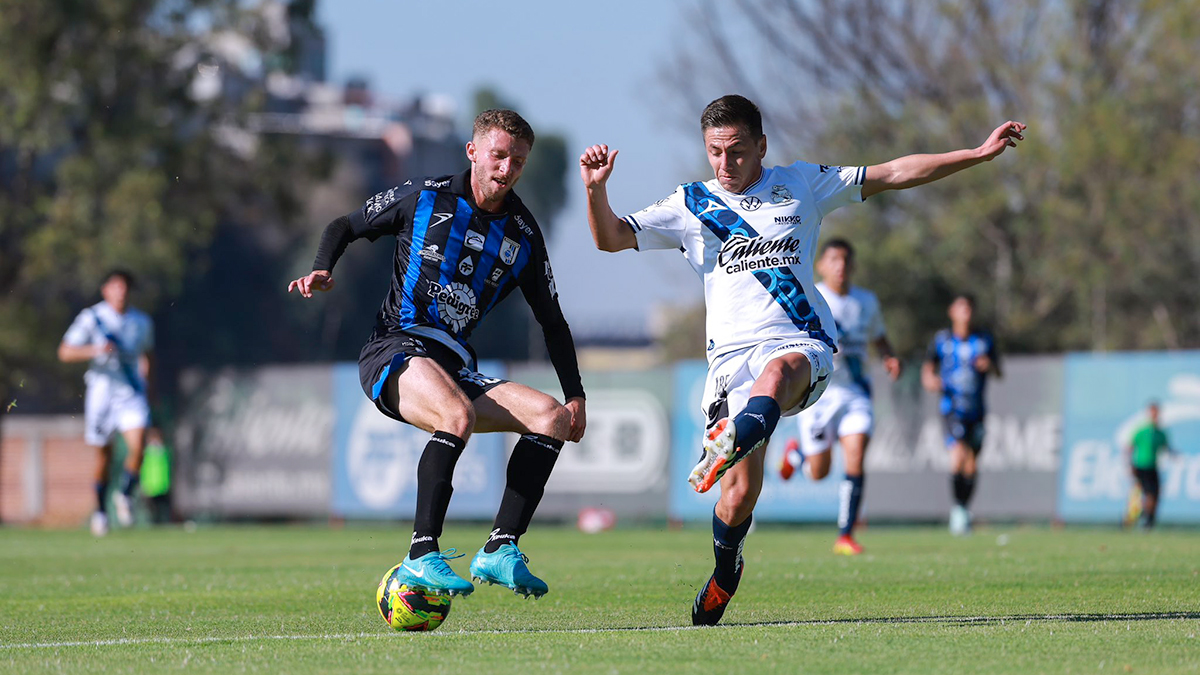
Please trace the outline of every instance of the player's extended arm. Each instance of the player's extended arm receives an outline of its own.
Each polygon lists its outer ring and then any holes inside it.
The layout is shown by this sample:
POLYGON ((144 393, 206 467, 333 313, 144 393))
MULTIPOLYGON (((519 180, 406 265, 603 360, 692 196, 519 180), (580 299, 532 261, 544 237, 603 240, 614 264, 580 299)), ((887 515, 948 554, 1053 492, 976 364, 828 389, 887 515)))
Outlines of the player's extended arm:
POLYGON ((882 335, 872 343, 882 360, 885 369, 892 381, 897 380, 901 373, 902 369, 902 365, 899 359, 895 355, 891 344, 886 335, 882 335))
POLYGON ((63 341, 59 346, 57 352, 58 359, 64 363, 72 363, 85 361, 89 361, 96 357, 106 353, 114 353, 117 349, 111 342, 107 342, 102 346, 98 346, 90 344, 82 345, 71 345, 63 341))
POLYGON ((312 272, 289 283, 288 292, 296 290, 305 298, 311 298, 314 291, 327 291, 333 288, 335 282, 331 275, 331 271, 349 243, 355 239, 348 215, 332 221, 325 229, 320 241, 312 272))
POLYGON ((603 251, 614 252, 637 247, 637 241, 632 229, 613 212, 607 196, 607 181, 611 174, 619 150, 609 151, 608 146, 603 144, 590 146, 580 157, 580 175, 586 189, 588 221, 597 248, 603 251))
POLYGON ((942 390, 942 382, 940 377, 936 373, 933 361, 927 361, 922 365, 921 377, 924 388, 931 393, 940 393, 942 390))
POLYGON ((1021 132, 1026 129, 1026 124, 1014 121, 1008 121, 995 129, 983 144, 974 149, 964 149, 938 154, 917 154, 901 157, 885 163, 866 167, 865 181, 862 188, 862 198, 866 198, 883 191, 909 188, 935 181, 998 156, 1008 147, 1015 147, 1018 140, 1024 140, 1021 132))

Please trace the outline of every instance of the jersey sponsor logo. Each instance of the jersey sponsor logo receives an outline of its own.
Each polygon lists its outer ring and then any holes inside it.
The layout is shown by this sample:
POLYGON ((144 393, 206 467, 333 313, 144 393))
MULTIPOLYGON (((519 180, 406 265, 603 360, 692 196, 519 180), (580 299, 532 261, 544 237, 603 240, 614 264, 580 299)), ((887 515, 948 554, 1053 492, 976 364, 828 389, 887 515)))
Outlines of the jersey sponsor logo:
POLYGON ((556 283, 555 282, 549 261, 545 261, 544 266, 544 271, 551 297, 557 297, 556 283))
POLYGON ((499 254, 500 260, 505 264, 511 266, 515 261, 520 248, 520 244, 506 237, 502 242, 499 254))
POLYGON ((779 216, 775 217, 774 222, 777 224, 795 224, 797 225, 802 224, 802 217, 799 215, 791 215, 787 216, 779 216))
POLYGON ((754 211, 761 207, 762 203, 760 199, 753 196, 743 198, 739 203, 739 205, 743 210, 750 211, 754 211))
POLYGON ((445 261, 445 256, 438 251, 439 247, 435 244, 431 244, 421 250, 418 255, 424 259, 440 263, 445 261))
POLYGON ((424 180, 425 187, 438 189, 447 187, 451 183, 450 179, 445 179, 440 181, 436 181, 431 179, 424 180))
POLYGON ((523 219, 520 214, 514 214, 514 219, 518 225, 518 227, 526 234, 533 237, 533 232, 531 228, 527 225, 523 219))
POLYGON ((819 167, 819 172, 823 174, 828 172, 832 170, 832 171, 840 173, 842 166, 836 166, 828 165, 821 164, 819 167))
POLYGON ((486 238, 484 234, 471 230, 467 230, 464 240, 464 245, 468 248, 478 251, 482 251, 485 245, 486 238))
POLYGON ((468 256, 462 259, 459 264, 458 269, 459 273, 465 276, 470 276, 474 273, 475 265, 473 259, 468 256))
POLYGON ((396 192, 398 188, 392 188, 384 192, 381 192, 368 199, 363 208, 364 217, 369 220, 380 213, 397 200, 396 192))
POLYGON ((774 204, 780 204, 788 202, 793 198, 792 194, 785 184, 778 184, 772 186, 771 190, 772 196, 770 201, 774 204))
POLYGON ((492 272, 486 283, 491 286, 495 287, 499 285, 500 280, 503 276, 504 272, 504 268, 497 267, 492 272))
POLYGON ((465 284, 458 282, 452 282, 444 286, 434 282, 430 282, 428 294, 437 301, 439 314, 443 321, 456 332, 461 332, 471 322, 477 320, 480 316, 480 312, 476 305, 477 299, 473 290, 465 284))
POLYGON ((802 242, 790 236, 770 239, 761 236, 749 237, 742 235, 732 235, 725 241, 718 255, 718 264, 725 268, 726 273, 730 274, 767 268, 782 267, 802 264, 798 253, 802 242))
POLYGON ((453 218, 453 213, 434 213, 428 226, 430 228, 432 228, 442 224, 453 218))

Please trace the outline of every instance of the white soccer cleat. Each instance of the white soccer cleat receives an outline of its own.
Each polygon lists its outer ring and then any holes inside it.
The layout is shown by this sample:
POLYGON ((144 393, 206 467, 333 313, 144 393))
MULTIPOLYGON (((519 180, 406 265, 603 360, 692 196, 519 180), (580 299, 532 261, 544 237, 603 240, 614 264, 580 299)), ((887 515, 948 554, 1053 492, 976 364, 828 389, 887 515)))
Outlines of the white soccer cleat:
POLYGON ((90 522, 90 529, 92 534, 96 537, 102 537, 108 534, 108 520, 105 513, 98 511, 92 514, 90 522))
POLYGON ((113 504, 115 508, 118 523, 122 527, 129 527, 133 525, 134 521, 130 496, 116 490, 112 497, 113 504))
POLYGON ((736 463, 733 459, 736 453, 735 428, 731 419, 727 418, 721 420, 710 430, 705 433, 703 443, 703 454, 689 476, 688 480, 698 494, 706 492, 721 479, 724 473, 736 463))
POLYGON ((952 509, 950 516, 949 527, 951 534, 958 536, 966 535, 971 533, 971 517, 969 511, 964 507, 956 504, 952 509))

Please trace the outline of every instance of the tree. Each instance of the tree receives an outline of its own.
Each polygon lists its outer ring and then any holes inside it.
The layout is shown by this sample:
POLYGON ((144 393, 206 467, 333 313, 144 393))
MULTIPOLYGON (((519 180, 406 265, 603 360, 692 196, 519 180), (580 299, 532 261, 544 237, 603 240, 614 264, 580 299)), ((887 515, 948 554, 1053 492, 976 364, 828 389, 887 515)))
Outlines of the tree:
POLYGON ((278 214, 290 200, 287 169, 265 170, 273 153, 247 152, 247 137, 237 129, 241 114, 262 102, 253 75, 227 68, 215 50, 221 36, 239 35, 250 48, 270 49, 260 17, 235 0, 159 0, 27 2, 0 0, 0 43, 5 45, 5 58, 0 61, 0 290, 0 398, 43 401, 50 407, 78 394, 76 369, 62 369, 54 363, 55 349, 73 313, 95 298, 102 271, 116 265, 131 268, 140 279, 139 304, 152 309, 179 291, 187 270, 203 263, 202 253, 219 222, 257 214, 278 214), (228 85, 215 97, 200 96, 196 87, 205 76, 221 78, 228 85))
POLYGON ((1073 349, 1174 348, 1200 345, 1200 286, 1190 281, 1200 277, 1200 189, 1193 180, 1200 165, 1200 78, 1194 65, 1200 57, 1200 13, 1196 2, 1001 0, 936 1, 738 0, 726 3, 698 2, 690 19, 698 39, 681 47, 668 66, 670 88, 692 119, 707 100, 736 90, 762 106, 775 158, 869 164, 910 153, 974 146, 1000 121, 1014 118, 1029 123, 1028 141, 1013 155, 933 185, 871 199, 866 208, 844 210, 827 223, 860 244, 860 281, 877 290, 888 312, 889 329, 902 347, 915 351, 945 319, 944 309, 952 291, 976 291, 1011 349, 1033 351, 1073 349))

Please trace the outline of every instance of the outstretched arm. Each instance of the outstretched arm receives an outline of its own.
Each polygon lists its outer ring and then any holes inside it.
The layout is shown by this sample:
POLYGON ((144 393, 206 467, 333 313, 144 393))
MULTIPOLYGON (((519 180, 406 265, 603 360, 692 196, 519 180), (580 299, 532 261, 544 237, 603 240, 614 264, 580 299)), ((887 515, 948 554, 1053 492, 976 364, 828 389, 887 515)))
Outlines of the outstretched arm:
POLYGON ((298 291, 303 298, 313 298, 313 291, 327 291, 333 288, 334 280, 331 275, 331 271, 348 244, 355 238, 349 217, 345 216, 334 220, 325 228, 319 245, 312 272, 289 283, 288 292, 298 291))
POLYGON ((611 174, 618 151, 614 150, 610 153, 607 145, 592 145, 580 156, 580 174, 586 189, 588 221, 596 245, 599 250, 613 252, 637 247, 637 242, 633 230, 614 213, 608 199, 606 185, 608 179, 611 174))
POLYGON ((938 154, 918 154, 901 157, 885 163, 867 167, 862 192, 863 199, 886 190, 905 189, 935 181, 962 170, 997 157, 1008 147, 1015 147, 1018 140, 1023 140, 1022 132, 1027 128, 1024 123, 1008 121, 995 129, 986 141, 976 148, 959 150, 938 154))

